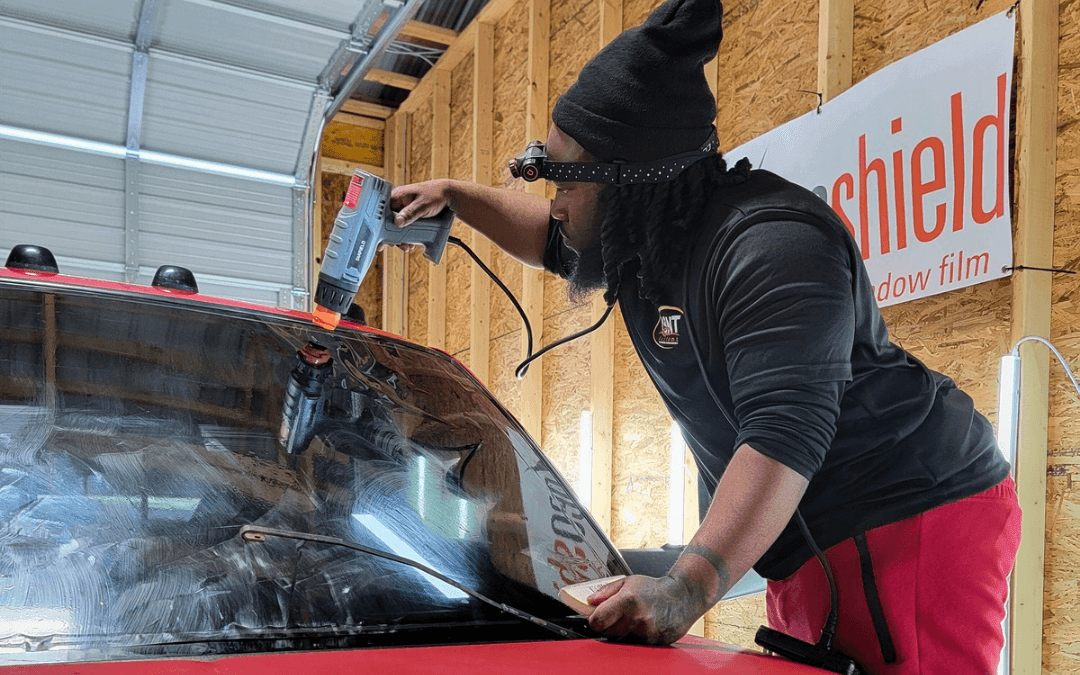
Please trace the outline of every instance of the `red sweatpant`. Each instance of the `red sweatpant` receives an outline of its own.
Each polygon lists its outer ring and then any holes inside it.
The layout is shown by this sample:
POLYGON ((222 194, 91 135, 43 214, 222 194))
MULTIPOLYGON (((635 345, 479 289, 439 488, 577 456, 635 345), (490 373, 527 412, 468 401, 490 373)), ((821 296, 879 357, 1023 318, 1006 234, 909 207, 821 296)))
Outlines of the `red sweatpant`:
MULTIPOLYGON (((897 655, 897 661, 886 665, 867 601, 857 547, 851 538, 825 551, 838 585, 839 619, 834 645, 874 675, 986 674, 995 672, 1004 640, 1001 627, 1008 590, 1007 577, 1012 569, 1020 539, 1020 512, 1012 479, 1008 479, 986 491, 908 519, 870 530, 865 534, 883 615, 897 655)), ((769 626, 805 641, 817 643, 829 610, 830 595, 825 575, 817 559, 813 557, 788 579, 768 583, 767 606, 769 626)))

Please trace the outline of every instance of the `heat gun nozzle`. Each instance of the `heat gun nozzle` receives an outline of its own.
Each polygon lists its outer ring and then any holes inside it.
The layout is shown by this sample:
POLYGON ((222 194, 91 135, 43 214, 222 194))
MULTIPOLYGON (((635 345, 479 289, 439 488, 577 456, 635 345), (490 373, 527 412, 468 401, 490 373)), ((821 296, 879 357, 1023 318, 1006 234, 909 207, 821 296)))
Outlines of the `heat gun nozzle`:
POLYGON ((327 330, 334 330, 340 324, 341 314, 317 304, 315 304, 312 314, 312 321, 318 326, 327 330))

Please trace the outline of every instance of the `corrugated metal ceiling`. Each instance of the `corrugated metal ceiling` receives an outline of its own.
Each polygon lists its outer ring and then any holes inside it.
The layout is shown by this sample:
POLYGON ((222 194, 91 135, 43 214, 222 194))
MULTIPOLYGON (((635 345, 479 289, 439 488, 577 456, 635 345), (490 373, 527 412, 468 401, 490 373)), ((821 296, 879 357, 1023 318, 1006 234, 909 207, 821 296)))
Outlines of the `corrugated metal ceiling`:
POLYGON ((148 274, 148 263, 177 263, 177 252, 229 288, 262 284, 257 300, 304 308, 310 284, 310 174, 324 118, 355 76, 369 68, 420 4, 415 0, 0 0, 0 229, 2 250, 16 243, 8 238, 32 232, 37 243, 64 242, 56 254, 78 259, 77 272, 137 280, 148 274), (259 263, 240 263, 245 251, 255 251, 259 263))

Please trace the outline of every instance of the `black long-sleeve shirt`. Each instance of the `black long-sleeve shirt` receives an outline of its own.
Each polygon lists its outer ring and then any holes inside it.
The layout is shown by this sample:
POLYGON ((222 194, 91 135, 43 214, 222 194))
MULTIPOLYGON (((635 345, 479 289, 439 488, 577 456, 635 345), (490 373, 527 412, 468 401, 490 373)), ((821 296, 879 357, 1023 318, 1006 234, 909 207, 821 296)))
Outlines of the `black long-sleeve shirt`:
MULTIPOLYGON (((709 496, 736 449, 745 444, 802 474, 810 483, 799 507, 820 547, 827 548, 854 535, 983 491, 1004 479, 1010 468, 995 444, 992 427, 951 379, 930 369, 890 341, 861 258, 851 235, 824 202, 811 193, 766 171, 754 171, 746 183, 718 191, 712 198, 682 278, 672 280, 666 290, 682 317, 658 344, 660 308, 639 297, 637 270, 628 270, 618 291, 620 308, 637 353, 692 450, 709 496)), ((792 522, 754 567, 765 578, 783 579, 798 569, 812 554, 792 522)), ((566 247, 558 228, 550 227, 544 266, 565 277, 574 253, 566 247)))

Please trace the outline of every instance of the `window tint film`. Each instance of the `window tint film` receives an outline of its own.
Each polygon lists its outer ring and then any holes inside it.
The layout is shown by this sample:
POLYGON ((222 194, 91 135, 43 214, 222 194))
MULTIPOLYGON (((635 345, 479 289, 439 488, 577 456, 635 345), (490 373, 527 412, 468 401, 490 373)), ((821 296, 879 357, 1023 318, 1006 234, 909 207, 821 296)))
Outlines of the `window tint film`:
POLYGON ((0 282, 0 655, 33 651, 82 653, 138 646, 142 654, 205 653, 212 642, 291 645, 290 638, 402 633, 413 627, 517 621, 418 569, 337 545, 271 536, 258 543, 239 536, 241 527, 251 526, 331 537, 415 560, 478 592, 548 620, 571 613, 554 599, 564 584, 628 572, 556 471, 517 424, 467 372, 452 359, 393 338, 341 330, 331 334, 294 319, 180 301, 0 282))

